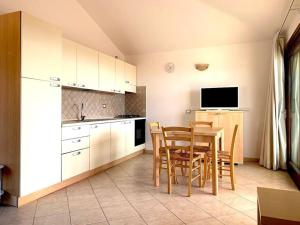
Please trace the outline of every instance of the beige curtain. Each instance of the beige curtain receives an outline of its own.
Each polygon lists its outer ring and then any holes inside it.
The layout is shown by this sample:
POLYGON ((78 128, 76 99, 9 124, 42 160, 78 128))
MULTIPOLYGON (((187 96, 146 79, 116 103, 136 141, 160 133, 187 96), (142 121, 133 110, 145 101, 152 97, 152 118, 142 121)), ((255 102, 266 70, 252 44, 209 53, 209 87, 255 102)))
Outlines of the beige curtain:
POLYGON ((286 112, 285 105, 284 82, 284 44, 283 39, 278 37, 277 33, 273 40, 272 63, 269 84, 265 116, 261 146, 260 164, 266 168, 275 170, 280 169, 286 169, 286 131, 285 120, 286 112))

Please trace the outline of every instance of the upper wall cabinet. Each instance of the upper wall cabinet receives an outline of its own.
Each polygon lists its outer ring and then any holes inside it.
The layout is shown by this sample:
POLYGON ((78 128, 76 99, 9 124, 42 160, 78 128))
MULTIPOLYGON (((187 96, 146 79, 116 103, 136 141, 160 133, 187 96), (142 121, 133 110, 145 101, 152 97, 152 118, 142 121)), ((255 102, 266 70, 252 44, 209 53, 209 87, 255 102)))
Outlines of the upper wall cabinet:
POLYGON ((27 14, 22 12, 21 27, 21 59, 22 63, 21 68, 21 76, 24 77, 42 80, 60 80, 61 76, 62 58, 62 32, 56 27, 52 25, 35 18, 27 14))
POLYGON ((125 91, 129 92, 133 92, 136 93, 136 67, 128 63, 125 63, 125 91))
POLYGON ((115 92, 120 93, 125 93, 125 65, 124 61, 120 60, 121 59, 116 59, 116 65, 115 86, 115 92))
POLYGON ((104 91, 110 92, 114 92, 115 90, 115 67, 116 65, 115 58, 101 53, 99 53, 99 90, 104 91))
POLYGON ((82 88, 98 90, 98 85, 99 81, 98 80, 98 51, 85 47, 81 45, 77 45, 77 83, 78 87, 82 88))
POLYGON ((62 75, 61 82, 62 80, 62 85, 74 87, 77 85, 77 77, 76 54, 76 43, 73 42, 65 39, 63 41, 63 50, 62 71, 62 75))

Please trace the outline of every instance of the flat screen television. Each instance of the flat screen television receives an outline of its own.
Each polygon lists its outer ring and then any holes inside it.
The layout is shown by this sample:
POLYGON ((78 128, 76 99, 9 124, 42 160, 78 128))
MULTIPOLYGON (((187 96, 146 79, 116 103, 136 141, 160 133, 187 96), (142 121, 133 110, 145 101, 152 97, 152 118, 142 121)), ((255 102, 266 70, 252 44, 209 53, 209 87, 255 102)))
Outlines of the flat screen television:
POLYGON ((230 87, 219 87, 201 88, 200 93, 200 105, 201 109, 237 109, 239 106, 239 91, 237 86, 234 86, 230 87))

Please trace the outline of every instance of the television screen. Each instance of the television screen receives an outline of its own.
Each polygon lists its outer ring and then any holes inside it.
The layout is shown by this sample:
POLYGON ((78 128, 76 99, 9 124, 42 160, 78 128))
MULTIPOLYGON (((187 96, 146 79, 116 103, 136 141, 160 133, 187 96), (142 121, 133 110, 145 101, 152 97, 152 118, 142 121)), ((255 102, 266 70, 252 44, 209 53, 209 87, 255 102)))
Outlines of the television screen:
POLYGON ((201 88, 201 108, 238 108, 238 87, 219 87, 217 88, 201 88))

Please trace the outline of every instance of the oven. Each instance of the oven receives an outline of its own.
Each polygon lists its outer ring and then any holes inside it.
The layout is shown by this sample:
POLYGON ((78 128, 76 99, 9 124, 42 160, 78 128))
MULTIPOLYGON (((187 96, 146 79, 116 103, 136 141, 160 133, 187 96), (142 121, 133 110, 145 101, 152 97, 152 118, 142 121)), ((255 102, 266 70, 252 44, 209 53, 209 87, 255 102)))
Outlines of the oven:
POLYGON ((140 144, 145 144, 145 126, 146 120, 144 119, 136 119, 135 122, 135 146, 142 145, 140 144))

